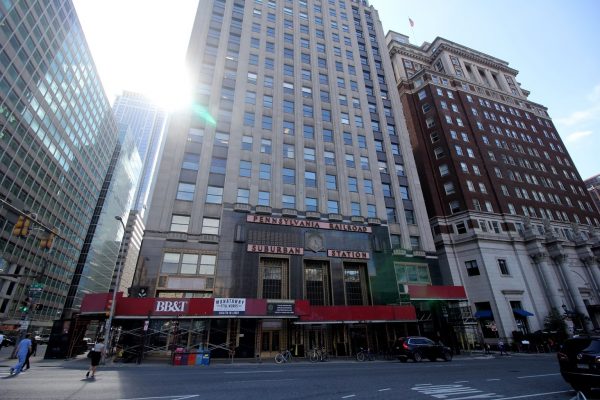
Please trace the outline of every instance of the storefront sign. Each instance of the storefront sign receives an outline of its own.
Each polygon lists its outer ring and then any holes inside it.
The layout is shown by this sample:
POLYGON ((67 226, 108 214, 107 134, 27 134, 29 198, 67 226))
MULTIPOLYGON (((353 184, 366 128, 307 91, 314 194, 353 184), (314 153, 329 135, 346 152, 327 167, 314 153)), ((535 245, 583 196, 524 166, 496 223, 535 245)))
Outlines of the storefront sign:
POLYGON ((284 254, 299 255, 303 255, 305 249, 296 247, 277 246, 263 245, 252 244, 248 244, 247 249, 248 252, 268 253, 275 254, 284 254))
POLYGON ((216 315, 243 315, 246 310, 246 298, 214 298, 213 313, 216 315))
POLYGON ((295 303, 293 302, 267 302, 267 315, 295 315, 295 309, 294 307, 295 303))
POLYGON ((369 252, 362 251, 344 250, 338 250, 328 249, 327 253, 329 257, 349 258, 358 259, 368 259, 371 257, 370 256, 369 252))
POLYGON ((287 218, 261 215, 247 215, 247 222, 254 223, 300 227, 344 231, 362 233, 372 233, 371 227, 367 226, 338 223, 287 218))
POLYGON ((189 300, 170 300, 156 299, 154 306, 154 314, 183 314, 187 313, 189 302, 189 300))

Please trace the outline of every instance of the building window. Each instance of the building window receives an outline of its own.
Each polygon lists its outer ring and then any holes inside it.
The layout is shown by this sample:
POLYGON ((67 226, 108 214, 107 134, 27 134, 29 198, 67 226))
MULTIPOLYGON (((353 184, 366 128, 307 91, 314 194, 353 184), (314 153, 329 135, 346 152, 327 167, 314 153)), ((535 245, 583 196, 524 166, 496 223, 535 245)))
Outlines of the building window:
POLYGON ((259 191, 258 196, 258 205, 265 206, 270 206, 270 192, 264 191, 259 191))
POLYGON ((285 208, 289 208, 293 209, 296 207, 295 200, 295 196, 291 195, 282 195, 282 207, 285 208))
POLYGON ((240 161, 239 172, 239 176, 242 177, 251 177, 252 163, 249 161, 242 160, 240 161))
MULTIPOLYGON (((429 268, 427 265, 415 264, 407 264, 398 262, 394 262, 394 267, 396 278, 398 284, 412 284, 429 285, 431 284, 431 280, 429 272, 429 268)), ((401 293, 404 291, 402 289, 401 293)))
POLYGON ((333 214, 338 214, 339 212, 339 202, 334 200, 328 200, 327 203, 327 212, 333 214))
POLYGON ((287 286, 283 288, 287 281, 288 259, 270 258, 261 258, 259 265, 259 283, 260 281, 258 298, 273 299, 283 299, 287 298, 287 286))
POLYGON ((286 158, 292 159, 295 158, 295 148, 293 144, 283 144, 283 157, 286 158))
POLYGON ((205 217, 203 218, 202 227, 202 234, 205 234, 218 235, 219 233, 220 220, 216 218, 211 218, 205 217))
POLYGON ((200 160, 200 156, 199 154, 191 153, 185 153, 184 156, 182 165, 182 169, 185 169, 198 171, 199 167, 200 160))
POLYGON ((270 180, 271 178, 271 165, 269 164, 261 163, 260 165, 259 174, 259 178, 265 180, 270 180))
POLYGON ((249 204, 249 200, 250 192, 248 189, 238 189, 237 194, 237 203, 245 204, 249 204))
POLYGON ((190 216, 180 215, 172 215, 172 219, 170 229, 170 231, 179 232, 188 232, 189 224, 190 220, 190 216))
POLYGON ((315 161, 315 149, 313 148, 304 147, 304 160, 309 161, 315 161))
POLYGON ((180 182, 179 181, 178 188, 178 189, 176 197, 177 200, 189 201, 193 201, 195 190, 195 184, 180 182))
POLYGON ((316 198, 307 197, 305 200, 305 207, 306 211, 318 212, 318 203, 316 198))
POLYGON ((304 275, 305 279, 305 299, 309 301, 311 305, 330 305, 328 263, 320 261, 306 260, 305 263, 304 275))
POLYGON ((465 266, 468 274, 468 276, 475 276, 480 275, 480 273, 477 262, 476 260, 470 260, 465 262, 465 266))
POLYGON ((295 170, 293 169, 287 168, 283 168, 282 176, 284 185, 285 184, 295 184, 295 170))
POLYGON ((272 143, 270 139, 262 139, 261 142, 260 152, 266 154, 271 154, 272 150, 272 143))
POLYGON ((351 202, 351 215, 354 216, 360 216, 361 214, 360 203, 356 202, 351 202))
POLYGON ((207 189, 206 203, 218 204, 222 204, 223 198, 223 187, 208 186, 207 189))
POLYGON ((241 149, 244 150, 252 151, 253 140, 252 136, 243 135, 242 140, 241 149))
POLYGON ((332 190, 337 190, 337 179, 335 175, 326 174, 326 185, 327 189, 332 190))
POLYGON ((365 264, 348 264, 344 263, 344 284, 346 305, 367 305, 367 293, 365 269, 365 264))
POLYGON ((502 275, 510 275, 507 264, 505 259, 498 259, 498 264, 500 271, 502 275))
POLYGON ((455 191, 454 184, 451 182, 446 182, 445 184, 444 182, 444 187, 446 195, 452 194, 456 192, 455 191))
POLYGON ((317 173, 309 171, 305 171, 305 187, 317 187, 316 174, 317 173))
POLYGON ((400 194, 402 199, 405 200, 410 200, 410 197, 408 187, 406 186, 401 185, 400 188, 400 194))
POLYGON ((407 224, 411 224, 412 225, 416 224, 414 212, 413 210, 405 210, 405 216, 407 224))
POLYGON ((328 151, 324 151, 324 160, 326 165, 335 165, 335 153, 328 151))

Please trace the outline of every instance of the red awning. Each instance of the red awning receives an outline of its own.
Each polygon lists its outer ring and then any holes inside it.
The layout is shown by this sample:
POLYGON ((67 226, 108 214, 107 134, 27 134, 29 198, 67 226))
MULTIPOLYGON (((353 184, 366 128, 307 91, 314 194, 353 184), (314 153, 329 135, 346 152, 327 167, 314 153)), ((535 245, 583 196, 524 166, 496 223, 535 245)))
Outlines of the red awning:
POLYGON ((312 323, 316 324, 351 323, 378 322, 412 322, 416 321, 416 312, 413 306, 388 306, 383 305, 379 306, 310 306, 310 314, 300 316, 299 321, 295 324, 308 324, 312 323))
POLYGON ((408 285, 408 290, 411 300, 468 300, 463 286, 421 285, 408 285))

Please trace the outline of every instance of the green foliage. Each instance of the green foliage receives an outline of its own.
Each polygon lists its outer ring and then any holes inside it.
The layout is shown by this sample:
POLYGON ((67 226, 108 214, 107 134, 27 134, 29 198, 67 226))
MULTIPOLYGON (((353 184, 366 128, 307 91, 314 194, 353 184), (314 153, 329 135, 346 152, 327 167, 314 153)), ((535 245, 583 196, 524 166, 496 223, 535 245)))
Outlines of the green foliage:
POLYGON ((552 308, 549 314, 545 317, 544 322, 545 331, 556 332, 556 337, 559 342, 563 341, 568 337, 567 330, 567 326, 564 319, 562 314, 554 308, 552 308))

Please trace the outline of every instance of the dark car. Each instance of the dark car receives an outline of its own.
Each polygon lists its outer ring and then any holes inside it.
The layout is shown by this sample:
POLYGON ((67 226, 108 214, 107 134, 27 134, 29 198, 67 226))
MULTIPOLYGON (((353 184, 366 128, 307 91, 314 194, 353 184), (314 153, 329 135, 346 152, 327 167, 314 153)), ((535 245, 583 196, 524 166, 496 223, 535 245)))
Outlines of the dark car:
POLYGON ((2 347, 14 346, 16 342, 15 338, 14 337, 4 336, 4 338, 2 342, 2 347))
POLYGON ((566 340, 557 353, 561 374, 566 382, 570 384, 574 389, 588 394, 592 388, 600 388, 600 336, 579 336, 566 340))
POLYGON ((445 361, 452 361, 452 352, 450 348, 445 346, 441 343, 437 343, 425 337, 412 336, 410 337, 399 338, 396 343, 396 351, 401 362, 405 362, 409 359, 411 359, 415 362, 419 362, 425 358, 434 361, 439 358, 443 359, 445 361))

